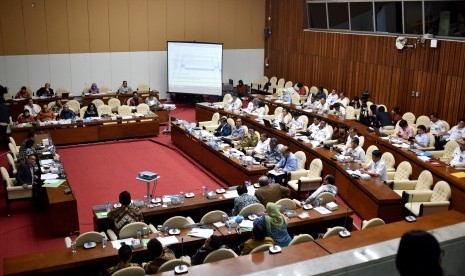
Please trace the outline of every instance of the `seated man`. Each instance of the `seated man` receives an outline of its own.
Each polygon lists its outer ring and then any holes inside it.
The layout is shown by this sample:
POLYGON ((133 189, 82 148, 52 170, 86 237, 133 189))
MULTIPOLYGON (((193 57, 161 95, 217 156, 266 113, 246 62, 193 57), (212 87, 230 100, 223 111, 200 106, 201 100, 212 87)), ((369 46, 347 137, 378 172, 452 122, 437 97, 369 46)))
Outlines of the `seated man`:
POLYGON ((269 183, 269 180, 267 176, 261 176, 258 181, 260 187, 255 192, 255 196, 265 207, 268 202, 275 202, 283 198, 289 198, 291 194, 290 189, 279 184, 275 183, 269 183))
POLYGON ((379 127, 383 128, 387 126, 393 126, 393 124, 390 116, 389 113, 387 113, 384 106, 379 106, 376 115, 376 119, 375 127, 379 127))
POLYGON ((334 88, 328 96, 327 95, 326 102, 327 102, 329 106, 333 106, 337 101, 339 97, 335 89, 334 88))
POLYGON ((119 194, 119 201, 122 206, 118 208, 114 208, 107 214, 108 218, 114 222, 115 230, 118 233, 126 225, 133 222, 144 222, 143 217, 138 207, 131 206, 131 197, 130 192, 124 191, 119 194))
POLYGON ((130 106, 137 106, 141 103, 144 103, 141 97, 139 97, 137 92, 135 91, 133 92, 133 96, 134 97, 130 98, 129 103, 130 106))
POLYGON ((459 121, 457 125, 453 127, 448 131, 443 132, 438 134, 441 138, 436 142, 435 147, 437 149, 443 149, 445 144, 449 141, 452 140, 458 140, 465 137, 465 118, 464 118, 459 121))
POLYGON ((305 96, 307 95, 307 91, 304 86, 303 83, 299 82, 298 82, 295 87, 296 92, 301 96, 305 96))
POLYGON ((61 112, 63 108, 63 106, 61 100, 56 100, 54 104, 52 105, 51 110, 56 114, 62 113, 61 112))
POLYGON ((311 134, 317 132, 319 128, 320 122, 321 119, 318 117, 314 117, 313 120, 313 124, 311 124, 308 126, 306 131, 310 134, 308 135, 311 136, 311 134))
POLYGON ((147 243, 147 250, 150 260, 149 262, 144 265, 144 269, 147 274, 156 274, 159 268, 163 264, 168 261, 176 258, 174 253, 171 249, 162 246, 161 242, 158 239, 154 238, 147 243))
POLYGON ((124 244, 119 248, 118 253, 118 255, 119 261, 117 265, 109 268, 105 271, 107 275, 111 275, 115 273, 115 272, 124 268, 135 266, 139 266, 139 264, 130 262, 132 258, 132 250, 130 246, 125 244, 124 244))
POLYGON ((254 98, 251 102, 249 102, 247 107, 244 111, 248 112, 249 113, 253 113, 259 108, 259 104, 260 100, 258 98, 254 98))
POLYGON ((31 98, 31 94, 28 92, 26 87, 24 86, 22 86, 20 90, 21 91, 18 91, 15 97, 15 99, 26 99, 31 98))
POLYGON ((308 97, 306 102, 303 105, 304 108, 313 109, 317 109, 316 105, 318 105, 316 104, 320 102, 318 101, 316 101, 316 99, 314 95, 312 93, 311 97, 308 97))
POLYGON ((40 179, 41 172, 38 166, 37 166, 35 153, 31 153, 26 157, 26 161, 21 163, 18 168, 15 178, 16 178, 16 186, 21 186, 26 189, 28 185, 32 185, 32 189, 33 199, 35 203, 39 208, 43 207, 44 200, 45 194, 44 196, 44 191, 42 187, 42 182, 40 179))
POLYGON ((343 104, 341 105, 344 107, 345 107, 349 105, 349 99, 346 97, 344 92, 340 92, 339 97, 337 101, 337 103, 343 104))
POLYGON ((350 157, 351 161, 363 161, 365 158, 365 153, 363 149, 359 146, 359 138, 357 137, 355 137, 352 139, 351 146, 345 150, 342 154, 350 157))
POLYGON ((156 98, 155 93, 154 91, 150 91, 149 94, 150 95, 146 98, 145 103, 149 106, 151 111, 154 112, 159 109, 163 108, 163 104, 156 98))
POLYGON ((242 250, 241 255, 246 255, 250 253, 253 249, 259 246, 264 244, 268 244, 271 246, 275 245, 274 244, 274 240, 270 237, 266 236, 266 229, 263 224, 261 224, 257 223, 253 225, 252 234, 252 238, 251 238, 246 241, 245 242, 242 250))
POLYGON ((207 239, 202 247, 200 247, 192 257, 191 260, 192 265, 198 265, 203 263, 206 256, 210 253, 218 249, 222 246, 222 241, 221 237, 213 235, 207 239))
POLYGON ((268 150, 265 153, 265 158, 268 163, 270 163, 274 164, 278 162, 282 159, 282 154, 281 149, 277 140, 274 136, 273 138, 270 139, 269 146, 268 150))
POLYGON ((236 87, 237 95, 241 97, 245 97, 247 93, 247 86, 245 85, 244 84, 242 80, 240 80, 239 79, 238 84, 236 87))
POLYGON ((359 170, 363 173, 366 173, 373 177, 377 177, 379 181, 385 182, 387 179, 387 174, 385 162, 381 159, 382 155, 381 151, 375 149, 372 153, 372 161, 371 161, 363 168, 359 170))
POLYGON ((304 124, 304 122, 297 112, 295 112, 292 114, 292 118, 293 117, 291 121, 288 125, 289 128, 295 130, 302 129, 304 124))
POLYGON ((35 119, 32 115, 31 117, 29 110, 25 109, 22 114, 19 115, 17 119, 17 123, 19 124, 26 123, 35 123, 35 119))
POLYGON ((345 112, 345 108, 341 103, 337 103, 337 101, 333 106, 334 110, 334 114, 340 117, 345 117, 346 111, 345 112))
POLYGON ((232 127, 227 122, 227 118, 225 117, 221 117, 220 120, 220 124, 216 130, 214 131, 214 135, 218 137, 222 137, 231 135, 232 131, 232 127))
POLYGON ((461 139, 457 141, 459 145, 454 151, 451 157, 448 161, 447 163, 452 167, 455 168, 464 168, 465 166, 465 139, 461 139))
POLYGON ((279 126, 279 123, 285 123, 283 124, 288 125, 292 119, 292 117, 290 116, 288 116, 288 110, 284 108, 283 108, 281 113, 276 116, 274 123, 277 126, 279 126))
POLYGON ((320 194, 324 192, 329 192, 336 196, 338 190, 336 186, 335 185, 335 178, 334 176, 329 174, 324 177, 322 185, 315 191, 305 200, 305 204, 312 204, 315 199, 317 199, 320 194))
POLYGON ((417 133, 411 143, 415 148, 421 149, 427 147, 428 147, 429 143, 430 143, 428 134, 426 132, 426 127, 423 125, 419 125, 417 128, 417 133))
POLYGON ((73 111, 69 108, 68 104, 64 104, 63 107, 63 109, 60 114, 59 119, 61 120, 65 120, 74 119, 75 117, 75 115, 73 111))
POLYGON ((21 146, 20 144, 19 152, 20 152, 26 147, 26 143, 30 140, 34 141, 35 143, 35 141, 37 137, 37 136, 34 130, 30 130, 27 134, 26 139, 22 141, 21 146))
POLYGON ((40 111, 40 107, 37 105, 33 103, 33 99, 32 98, 28 98, 28 103, 24 106, 24 110, 28 110, 31 116, 33 116, 35 118, 40 111))
POLYGON ((237 186, 237 192, 239 196, 234 199, 234 206, 232 210, 232 216, 236 216, 240 213, 243 208, 254 203, 259 203, 258 199, 254 196, 248 194, 248 190, 246 185, 242 184, 242 185, 237 186))
POLYGON ((38 121, 42 122, 51 121, 55 120, 55 115, 53 111, 49 110, 47 103, 42 106, 42 110, 38 113, 37 118, 38 121))
POLYGON ((333 134, 331 136, 331 140, 337 140, 336 145, 342 145, 346 142, 348 135, 347 126, 343 125, 339 125, 336 129, 335 127, 333 134))
POLYGON ((320 104, 317 109, 322 112, 326 112, 330 109, 329 105, 326 100, 326 98, 321 98, 320 100, 320 104))
POLYGON ((310 135, 310 137, 313 141, 314 140, 321 142, 328 140, 331 138, 330 131, 326 124, 326 122, 325 120, 321 120, 318 129, 310 135))
POLYGON ((446 132, 446 126, 445 121, 439 119, 439 115, 437 112, 433 112, 430 116, 431 123, 430 124, 430 133, 431 133, 436 137, 434 138, 439 138, 440 134, 446 132))
POLYGON ((239 148, 245 148, 252 147, 256 147, 258 140, 257 135, 256 137, 254 128, 250 127, 248 130, 248 133, 243 138, 240 142, 239 148))
POLYGON ((129 93, 133 92, 133 90, 129 85, 128 87, 127 81, 123 81, 122 85, 118 88, 118 92, 121 93, 129 93))
POLYGON ((236 126, 232 132, 231 135, 230 139, 234 141, 238 141, 242 140, 245 136, 246 135, 245 130, 245 128, 243 127, 241 118, 237 118, 236 121, 236 126))
POLYGON ((408 140, 409 138, 414 136, 414 132, 412 127, 408 125, 407 121, 405 120, 401 120, 399 123, 399 129, 396 134, 399 138, 401 138, 405 140, 408 140))
POLYGON ((275 167, 275 170, 279 172, 279 171, 288 172, 297 170, 298 166, 298 161, 296 156, 291 152, 290 151, 289 147, 285 146, 281 149, 281 152, 283 157, 278 163, 275 167))
POLYGON ((53 97, 54 95, 53 89, 50 87, 50 83, 45 83, 44 87, 41 87, 36 93, 37 96, 40 97, 53 97))
POLYGON ((231 100, 227 103, 226 108, 232 110, 238 110, 242 108, 242 102, 237 96, 237 94, 232 94, 232 96, 231 100))
MULTIPOLYGON (((269 148, 269 144, 270 140, 268 137, 267 133, 262 133, 261 135, 260 133, 260 138, 255 147, 253 151, 253 152, 255 155, 264 156, 266 152, 269 148)), ((250 131, 250 128, 249 129, 250 131)))

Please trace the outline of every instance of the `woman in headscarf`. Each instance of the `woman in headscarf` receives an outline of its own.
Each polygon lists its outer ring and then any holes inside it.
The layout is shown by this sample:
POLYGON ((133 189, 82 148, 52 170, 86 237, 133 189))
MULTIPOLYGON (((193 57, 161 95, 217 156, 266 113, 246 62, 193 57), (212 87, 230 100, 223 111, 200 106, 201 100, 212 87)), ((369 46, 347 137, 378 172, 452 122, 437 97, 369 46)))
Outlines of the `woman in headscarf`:
POLYGON ((92 83, 91 87, 88 92, 91 94, 97 94, 99 93, 99 89, 96 83, 92 83))
POLYGON ((254 221, 254 223, 259 223, 263 224, 266 228, 267 236, 271 237, 278 246, 284 247, 288 246, 291 240, 291 238, 288 233, 286 219, 283 214, 281 214, 279 207, 275 203, 269 202, 266 206, 266 215, 254 221))

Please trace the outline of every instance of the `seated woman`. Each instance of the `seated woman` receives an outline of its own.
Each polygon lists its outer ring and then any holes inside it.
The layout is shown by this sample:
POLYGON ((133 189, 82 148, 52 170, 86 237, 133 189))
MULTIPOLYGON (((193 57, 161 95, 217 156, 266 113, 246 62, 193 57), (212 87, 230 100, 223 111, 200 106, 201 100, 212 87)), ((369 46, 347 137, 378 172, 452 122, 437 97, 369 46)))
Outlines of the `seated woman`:
POLYGON ((396 134, 399 138, 401 138, 405 140, 408 140, 409 138, 414 136, 414 131, 412 127, 408 125, 407 121, 405 120, 400 120, 399 123, 399 128, 396 134))
POLYGON ((300 82, 296 84, 297 89, 297 93, 302 96, 304 96, 308 93, 307 92, 303 84, 303 83, 300 82))
POLYGON ((94 117, 98 117, 97 107, 96 107, 94 103, 90 103, 87 108, 84 114, 84 118, 94 117))
POLYGON ((18 116, 17 121, 18 124, 25 123, 34 123, 35 121, 34 117, 30 115, 29 110, 24 110, 23 113, 18 116))
POLYGON ((144 269, 147 274, 156 274, 159 268, 163 264, 168 261, 176 258, 174 253, 171 249, 162 246, 161 242, 155 238, 152 238, 147 244, 147 249, 150 259, 150 261, 144 265, 144 269))
POLYGON ((99 89, 96 83, 92 83, 92 84, 89 90, 88 89, 88 93, 93 94, 97 94, 99 93, 99 89))
POLYGON ((18 91, 15 97, 17 99, 26 99, 31 98, 31 94, 28 92, 26 87, 24 86, 22 86, 20 90, 21 91, 18 91))
POLYGON ((419 125, 417 128, 417 133, 411 143, 415 148, 421 149, 427 147, 428 147, 429 143, 430 143, 428 134, 426 132, 426 127, 423 125, 419 125))
POLYGON ((261 224, 254 224, 252 231, 252 238, 248 239, 244 244, 241 254, 242 255, 246 255, 250 253, 253 249, 259 246, 264 244, 268 244, 273 247, 274 243, 274 242, 272 238, 267 236, 266 233, 266 228, 261 224))
POLYGON ((247 92, 247 88, 244 84, 242 80, 239 80, 238 83, 237 87, 236 85, 237 95, 240 97, 245 97, 247 92))
POLYGON ((155 96, 155 92, 151 91, 150 90, 149 96, 146 98, 145 103, 149 106, 151 111, 154 112, 157 110, 159 110, 164 107, 163 106, 160 102, 155 96))
POLYGON ((391 119, 394 125, 397 124, 398 121, 402 120, 402 114, 399 108, 398 107, 394 107, 391 111, 391 119))
POLYGON ((266 203, 266 215, 259 218, 254 221, 254 225, 259 224, 265 226, 267 236, 270 236, 276 244, 282 247, 288 246, 291 240, 291 238, 288 233, 286 219, 283 214, 281 214, 280 210, 277 204, 270 202, 266 203))

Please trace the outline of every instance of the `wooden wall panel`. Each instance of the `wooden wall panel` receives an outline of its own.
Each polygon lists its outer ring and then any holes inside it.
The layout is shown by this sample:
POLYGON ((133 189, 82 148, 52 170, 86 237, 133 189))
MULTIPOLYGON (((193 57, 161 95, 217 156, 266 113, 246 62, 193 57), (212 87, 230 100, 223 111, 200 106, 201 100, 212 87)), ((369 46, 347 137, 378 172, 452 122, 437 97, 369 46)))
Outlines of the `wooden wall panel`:
MULTIPOLYGON (((271 16, 271 35, 265 42, 266 55, 269 59, 269 67, 265 68, 265 75, 295 81, 301 81, 308 85, 324 86, 329 89, 334 88, 345 93, 350 97, 361 94, 366 88, 372 92, 372 101, 384 103, 390 108, 397 106, 404 111, 411 111, 418 116, 430 113, 435 110, 439 111, 442 117, 453 124, 460 118, 465 116, 463 105, 465 95, 462 91, 465 87, 465 41, 440 41, 437 49, 419 46, 415 49, 405 49, 401 51, 394 48, 396 36, 376 36, 340 33, 304 31, 306 24, 305 0, 266 0, 266 16, 271 16), (419 97, 411 96, 412 91, 419 91, 419 97)), ((411 38, 409 42, 413 43, 415 39, 411 38)))
POLYGON ((23 6, 24 29, 26 44, 26 50, 27 54, 48 54, 47 40, 47 36, 45 14, 45 5, 44 0, 22 0, 23 6))
POLYGON ((249 48, 264 48, 264 33, 265 11, 265 0, 256 0, 254 1, 250 1, 251 21, 251 38, 249 48))
POLYGON ((203 41, 208 42, 220 42, 220 37, 219 33, 220 29, 219 27, 220 23, 220 1, 216 0, 202 0, 202 11, 203 15, 202 20, 202 29, 203 33, 202 37, 203 41))
POLYGON ((71 53, 86 53, 90 52, 89 20, 88 8, 87 1, 77 0, 67 0, 67 6, 69 38, 69 47, 71 53))
POLYGON ((166 31, 166 37, 168 41, 184 40, 185 36, 185 0, 168 0, 167 3, 167 7, 166 11, 167 17, 166 22, 167 26, 166 31))
POLYGON ((167 0, 148 0, 148 9, 150 16, 148 19, 149 46, 149 51, 161 51, 166 50, 167 32, 167 0))
POLYGON ((109 39, 110 35, 109 26, 109 13, 108 0, 89 0, 88 3, 89 25, 90 49, 91 52, 110 52, 110 43, 109 39))
POLYGON ((235 48, 236 43, 235 30, 236 9, 235 4, 235 0, 221 0, 220 5, 219 18, 220 16, 219 33, 219 39, 224 45, 224 49, 231 49, 235 48))
POLYGON ((236 48, 249 48, 251 43, 250 42, 252 39, 252 31, 251 24, 252 20, 251 1, 247 0, 236 0, 236 18, 235 22, 236 26, 235 31, 236 29, 236 48))
POLYGON ((111 52, 126 52, 130 50, 129 18, 128 7, 128 0, 108 0, 108 14, 109 36, 109 47, 111 52))
POLYGON ((130 45, 130 51, 148 51, 149 47, 148 28, 148 4, 147 0, 128 0, 129 8, 129 23, 130 45))
POLYGON ((26 45, 25 41, 23 20, 22 5, 22 1, 12 0, 0 0, 0 6, 1 14, 0 18, 2 29, 3 41, 4 55, 21 55, 26 54, 26 45))
POLYGON ((48 52, 55 54, 69 53, 70 49, 69 47, 68 26, 67 2, 62 0, 45 0, 46 25, 47 31, 47 38, 48 52))
POLYGON ((185 9, 186 13, 185 22, 185 41, 202 41, 202 18, 204 13, 206 13, 202 11, 202 0, 189 0, 185 2, 185 9))

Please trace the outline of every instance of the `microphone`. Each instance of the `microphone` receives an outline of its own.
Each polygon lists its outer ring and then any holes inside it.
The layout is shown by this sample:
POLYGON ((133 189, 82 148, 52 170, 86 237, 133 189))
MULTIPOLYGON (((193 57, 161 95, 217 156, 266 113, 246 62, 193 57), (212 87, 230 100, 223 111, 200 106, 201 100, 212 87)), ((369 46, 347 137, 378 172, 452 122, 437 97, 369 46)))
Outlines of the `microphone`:
MULTIPOLYGON (((175 274, 183 274, 188 272, 188 266, 184 264, 180 264, 182 265, 179 265, 174 268, 175 274)), ((184 256, 183 249, 183 236, 181 239, 181 257, 184 256)))
MULTIPOLYGON (((343 238, 345 238, 351 236, 351 235, 350 231, 349 231, 345 229, 339 232, 339 236, 343 238)), ((346 227, 347 220, 348 214, 348 207, 346 210, 346 214, 344 223, 344 227, 346 227)))
POLYGON ((407 222, 414 222, 416 221, 416 217, 415 217, 412 212, 413 200, 413 196, 415 195, 411 194, 411 206, 410 210, 409 215, 406 216, 405 219, 407 222))

